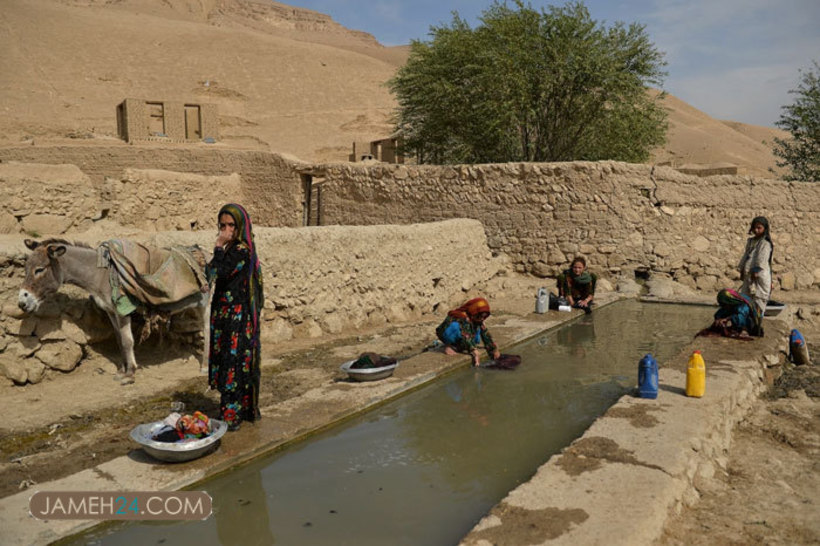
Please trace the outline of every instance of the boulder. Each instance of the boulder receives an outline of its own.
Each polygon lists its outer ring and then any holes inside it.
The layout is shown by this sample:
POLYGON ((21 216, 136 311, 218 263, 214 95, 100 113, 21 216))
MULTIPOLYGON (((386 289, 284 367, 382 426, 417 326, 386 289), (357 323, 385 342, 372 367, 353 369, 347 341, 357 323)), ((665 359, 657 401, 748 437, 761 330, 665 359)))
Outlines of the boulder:
POLYGON ((664 258, 670 255, 671 251, 670 246, 662 242, 655 245, 654 249, 654 253, 662 258, 664 258))
POLYGON ((23 230, 28 233, 43 235, 48 234, 61 234, 68 230, 73 221, 65 216, 49 214, 42 214, 38 213, 27 216, 23 219, 22 224, 23 230))
POLYGON ((5 352, 7 354, 13 355, 20 359, 28 358, 41 348, 41 343, 35 336, 26 336, 24 337, 18 337, 10 343, 5 352))
POLYGON ((780 286, 782 290, 789 291, 795 289, 795 276, 792 272, 788 271, 781 275, 780 280, 780 286))
POLYGON ((322 329, 314 320, 310 319, 296 325, 293 329, 293 336, 299 338, 316 338, 322 336, 322 329))
POLYGON ((796 279, 796 288, 801 289, 808 289, 812 287, 814 283, 814 279, 812 274, 807 272, 802 272, 797 274, 796 279))
POLYGON ((293 329, 287 320, 277 318, 268 322, 263 326, 262 332, 266 339, 271 339, 275 341, 285 341, 293 338, 293 329))
POLYGON ((61 330, 62 322, 59 318, 42 318, 37 320, 34 330, 35 335, 42 341, 53 341, 66 339, 66 334, 61 330))
POLYGON ((541 278, 545 278, 549 276, 552 272, 552 268, 547 264, 540 261, 532 266, 532 274, 537 277, 541 278))
POLYGON ((22 361, 11 356, 5 353, 0 354, 0 375, 1 375, 11 380, 18 385, 22 385, 26 383, 28 376, 26 368, 22 361))
POLYGON ((639 294, 642 290, 642 288, 634 279, 626 278, 619 278, 616 285, 617 287, 617 291, 620 293, 632 296, 639 294))
POLYGON ((20 227, 15 216, 7 212, 3 211, 4 212, 0 212, 0 234, 14 234, 20 232, 20 227))
MULTIPOLYGON (((0 312, 4 316, 9 317, 20 320, 24 319, 27 315, 27 313, 20 309, 19 306, 11 304, 7 304, 2 306, 0 312)), ((817 272, 820 274, 820 268, 817 272)), ((820 279, 820 277, 817 278, 820 279)))
POLYGON ((75 342, 68 340, 47 342, 42 348, 35 353, 35 357, 50 368, 66 372, 72 371, 82 359, 83 353, 82 348, 75 342))
POLYGON ((706 291, 714 291, 717 285, 717 277, 710 275, 702 275, 697 277, 696 281, 696 285, 699 290, 706 291))
POLYGON ((671 299, 674 295, 674 287, 675 283, 671 279, 664 277, 652 277, 646 284, 650 296, 651 296, 661 299, 671 299))
POLYGON ((36 359, 32 358, 25 361, 25 367, 27 375, 27 379, 29 383, 36 384, 42 381, 45 377, 47 368, 43 363, 36 359))
POLYGON ((698 236, 691 244, 691 248, 695 251, 699 253, 703 253, 709 250, 710 244, 709 240, 702 236, 698 236))
POLYGON ((330 313, 319 319, 318 323, 322 330, 331 334, 336 334, 341 332, 344 326, 344 322, 338 313, 330 313))
POLYGON ((568 262, 568 258, 559 250, 553 250, 549 255, 548 262, 555 265, 559 265, 568 262))
POLYGON ((689 288, 693 289, 697 289, 697 285, 695 279, 691 276, 680 271, 677 271, 674 277, 675 281, 689 288))
POLYGON ((398 303, 395 303, 387 308, 385 312, 388 320, 392 323, 399 323, 407 320, 407 311, 406 306, 398 303))

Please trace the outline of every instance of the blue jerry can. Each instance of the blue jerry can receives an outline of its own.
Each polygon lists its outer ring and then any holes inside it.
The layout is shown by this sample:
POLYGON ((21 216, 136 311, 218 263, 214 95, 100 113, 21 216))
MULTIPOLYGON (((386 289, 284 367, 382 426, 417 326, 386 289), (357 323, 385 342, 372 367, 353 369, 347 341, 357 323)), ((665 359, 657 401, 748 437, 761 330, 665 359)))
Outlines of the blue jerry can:
POLYGON ((658 364, 654 357, 649 352, 639 361, 638 380, 639 397, 643 398, 656 399, 658 394, 658 364))

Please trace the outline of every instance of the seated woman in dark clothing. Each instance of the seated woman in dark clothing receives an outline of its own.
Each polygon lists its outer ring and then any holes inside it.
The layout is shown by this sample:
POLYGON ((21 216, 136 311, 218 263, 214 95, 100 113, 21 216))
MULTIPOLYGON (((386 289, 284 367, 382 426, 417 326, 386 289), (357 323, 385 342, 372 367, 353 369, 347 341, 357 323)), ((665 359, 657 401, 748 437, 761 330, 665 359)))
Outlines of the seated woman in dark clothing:
POLYGON ((763 336, 762 321, 762 313, 751 298, 732 289, 723 289, 718 293, 717 300, 720 307, 715 313, 713 325, 703 331, 698 335, 712 335, 717 334, 729 337, 746 338, 750 336, 763 336))
POLYGON ((492 360, 500 358, 500 353, 489 332, 484 324, 484 320, 490 315, 490 308, 488 302, 483 298, 473 298, 460 307, 449 311, 447 318, 436 328, 436 335, 445 345, 445 353, 452 355, 460 353, 472 354, 474 366, 478 366, 480 357, 478 345, 483 342, 485 349, 492 360))
POLYGON ((587 270, 586 260, 582 256, 578 256, 573 259, 570 268, 566 270, 558 276, 557 281, 559 296, 565 298, 572 307, 583 309, 588 313, 590 312, 595 290, 597 280, 597 276, 587 270))

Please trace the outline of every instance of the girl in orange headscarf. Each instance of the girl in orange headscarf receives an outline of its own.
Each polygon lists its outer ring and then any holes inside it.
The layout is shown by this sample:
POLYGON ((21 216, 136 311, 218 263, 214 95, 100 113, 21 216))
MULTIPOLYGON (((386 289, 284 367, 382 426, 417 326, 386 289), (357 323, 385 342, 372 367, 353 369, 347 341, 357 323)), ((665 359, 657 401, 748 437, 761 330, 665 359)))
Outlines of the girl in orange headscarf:
POLYGON ((463 305, 448 312, 448 317, 436 328, 436 335, 445 345, 445 353, 451 355, 459 353, 472 354, 474 367, 479 365, 479 353, 478 346, 482 341, 490 358, 495 359, 500 358, 500 352, 483 322, 490 316, 490 307, 486 299, 478 297, 470 300, 463 305))

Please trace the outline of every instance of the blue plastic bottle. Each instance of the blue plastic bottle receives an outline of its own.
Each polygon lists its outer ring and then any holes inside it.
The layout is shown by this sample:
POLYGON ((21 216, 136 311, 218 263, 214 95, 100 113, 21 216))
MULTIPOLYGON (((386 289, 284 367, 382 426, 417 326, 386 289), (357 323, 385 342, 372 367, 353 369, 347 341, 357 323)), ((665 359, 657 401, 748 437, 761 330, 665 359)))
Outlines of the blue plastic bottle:
POLYGON ((638 382, 639 396, 642 398, 656 399, 658 394, 658 366, 657 362, 649 352, 639 361, 638 382))
POLYGON ((799 330, 793 329, 790 334, 789 341, 789 360, 797 365, 805 365, 811 362, 806 342, 799 330))

